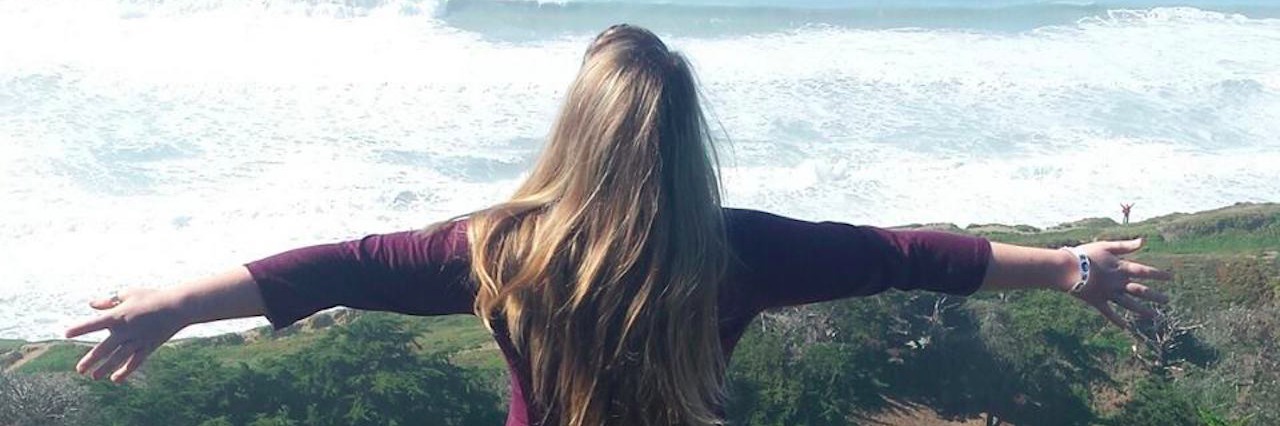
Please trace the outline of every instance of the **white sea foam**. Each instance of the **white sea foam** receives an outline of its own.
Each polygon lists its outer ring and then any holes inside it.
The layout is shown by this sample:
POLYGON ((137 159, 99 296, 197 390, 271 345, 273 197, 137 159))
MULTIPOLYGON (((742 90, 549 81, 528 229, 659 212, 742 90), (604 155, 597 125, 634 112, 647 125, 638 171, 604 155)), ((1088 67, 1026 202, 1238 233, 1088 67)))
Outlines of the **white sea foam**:
MULTIPOLYGON (((514 42, 456 28, 433 13, 435 2, 381 2, 366 6, 317 2, 137 2, 124 6, 97 3, 0 1, 0 196, 0 337, 49 338, 87 312, 86 299, 126 285, 167 286, 292 247, 416 227, 498 201, 512 189, 537 151, 590 34, 560 34, 514 42)), ((801 217, 886 225, 919 222, 1051 224, 1091 216, 1114 216, 1120 202, 1136 202, 1135 218, 1218 207, 1237 201, 1280 201, 1280 27, 1280 21, 1185 8, 1117 11, 1068 25, 1007 32, 941 28, 875 30, 830 26, 703 37, 669 33, 667 41, 691 56, 700 73, 710 109, 732 142, 724 144, 728 203, 801 217)), ((253 320, 197 326, 183 335, 216 333, 263 323, 253 320)))

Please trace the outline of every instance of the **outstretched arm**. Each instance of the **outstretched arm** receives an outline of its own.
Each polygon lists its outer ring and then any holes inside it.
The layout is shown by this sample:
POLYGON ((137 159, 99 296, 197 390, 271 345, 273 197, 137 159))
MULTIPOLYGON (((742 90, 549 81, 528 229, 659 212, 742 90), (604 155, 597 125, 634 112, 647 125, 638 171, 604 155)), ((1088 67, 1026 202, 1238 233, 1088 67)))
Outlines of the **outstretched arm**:
MULTIPOLYGON (((745 286, 756 310, 824 301, 853 296, 866 296, 894 288, 902 290, 926 290, 966 296, 978 290, 1023 289, 1053 289, 1066 292, 1081 278, 1081 271, 1072 254, 1067 251, 1026 247, 992 242, 982 238, 934 231, 894 230, 829 222, 818 223, 792 219, 758 211, 731 210, 727 224, 731 244, 743 267, 739 279, 745 286)), ((1121 258, 1141 248, 1141 240, 1089 243, 1078 247, 1091 259, 1092 269, 1088 282, 1075 296, 1099 310, 1101 314, 1121 327, 1127 327, 1126 322, 1109 307, 1112 302, 1141 314, 1152 314, 1137 298, 1162 303, 1167 301, 1166 296, 1133 281, 1153 279, 1167 280, 1170 274, 1121 258)))
POLYGON ((430 233, 416 231, 370 236, 359 240, 301 248, 266 258, 209 278, 163 289, 133 289, 120 293, 117 300, 97 300, 90 303, 102 315, 67 329, 68 338, 100 330, 109 330, 110 335, 86 354, 77 366, 77 371, 98 379, 110 374, 113 381, 121 381, 138 368, 149 354, 187 325, 224 319, 264 315, 278 330, 325 308, 339 306, 422 315, 437 315, 470 312, 475 290, 467 282, 468 271, 464 227, 454 221, 430 233))

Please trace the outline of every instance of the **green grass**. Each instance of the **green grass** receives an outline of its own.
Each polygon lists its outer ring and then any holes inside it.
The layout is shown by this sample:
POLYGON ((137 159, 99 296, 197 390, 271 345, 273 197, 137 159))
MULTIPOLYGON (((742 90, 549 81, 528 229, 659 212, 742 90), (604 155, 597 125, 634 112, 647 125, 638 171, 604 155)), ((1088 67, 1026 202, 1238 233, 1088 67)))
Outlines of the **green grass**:
POLYGON ((452 363, 461 367, 472 368, 489 372, 501 373, 506 371, 507 367, 499 349, 494 345, 491 347, 478 349, 456 353, 448 358, 452 363))
POLYGON ((234 338, 227 338, 235 334, 216 336, 205 339, 193 339, 185 344, 196 347, 202 351, 211 354, 216 359, 221 360, 224 365, 230 365, 245 363, 251 366, 258 365, 265 360, 284 357, 304 350, 324 335, 322 331, 315 333, 296 333, 292 335, 272 339, 266 338, 249 343, 244 343, 242 339, 234 338))
POLYGON ((0 339, 0 355, 11 350, 14 350, 29 342, 24 340, 14 339, 0 339))
POLYGON ((1280 204, 1242 204, 1194 214, 1175 214, 1126 225, 1103 219, 1088 219, 1058 226, 1038 232, 1026 232, 1033 228, 1023 227, 1017 232, 1000 232, 1001 226, 987 225, 971 227, 977 234, 995 241, 1029 246, 1052 247, 1071 245, 1098 240, 1109 240, 1142 237, 1146 239, 1145 253, 1194 254, 1259 254, 1263 252, 1280 250, 1280 204), (994 231, 984 232, 987 228, 994 231))
POLYGON ((16 372, 23 373, 37 373, 46 372, 61 373, 74 372, 74 366, 91 348, 90 346, 75 344, 54 344, 43 354, 17 368, 16 372))
POLYGON ((445 354, 451 362, 458 366, 480 370, 489 374, 503 375, 507 367, 491 335, 474 315, 452 315, 440 317, 409 317, 408 322, 410 328, 419 336, 414 340, 423 354, 445 354))
POLYGON ((424 353, 444 353, 449 354, 478 349, 492 342, 493 338, 476 317, 471 315, 453 315, 444 317, 424 318, 410 318, 408 322, 410 329, 418 335, 415 341, 424 353))
POLYGON ((1251 231, 1239 230, 1228 230, 1210 235, 1200 236, 1173 241, 1159 240, 1151 240, 1147 245, 1147 251, 1155 253, 1175 253, 1184 254, 1203 253, 1226 254, 1251 254, 1280 249, 1280 226, 1264 229, 1251 231))

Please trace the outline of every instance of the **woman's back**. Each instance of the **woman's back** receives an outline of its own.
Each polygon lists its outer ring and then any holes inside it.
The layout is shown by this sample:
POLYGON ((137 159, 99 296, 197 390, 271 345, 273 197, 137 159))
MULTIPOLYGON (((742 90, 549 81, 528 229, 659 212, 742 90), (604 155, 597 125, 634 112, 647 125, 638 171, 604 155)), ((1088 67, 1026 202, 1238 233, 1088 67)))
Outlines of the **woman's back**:
MULTIPOLYGON (((725 363, 748 324, 764 309, 874 294, 889 288, 934 290, 955 294, 970 294, 982 283, 991 247, 984 239, 927 231, 896 231, 834 223, 816 223, 796 220, 752 210, 723 209, 730 261, 725 281, 719 288, 715 313, 720 356, 725 363)), ((477 288, 469 273, 471 269, 466 219, 441 225, 429 232, 415 231, 370 236, 356 241, 310 247, 287 252, 246 265, 261 289, 267 318, 279 329, 322 309, 338 305, 419 315, 471 314, 477 288)), ((512 396, 508 425, 564 423, 553 410, 538 402, 532 386, 529 359, 511 338, 504 321, 493 321, 495 336, 511 370, 512 396)))

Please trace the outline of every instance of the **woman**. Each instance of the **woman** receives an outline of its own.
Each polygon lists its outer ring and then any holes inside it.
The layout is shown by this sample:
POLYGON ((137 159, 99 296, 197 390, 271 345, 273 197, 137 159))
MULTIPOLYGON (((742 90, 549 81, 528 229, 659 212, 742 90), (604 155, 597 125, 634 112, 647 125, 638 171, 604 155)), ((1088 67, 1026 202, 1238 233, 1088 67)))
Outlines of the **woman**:
POLYGON ((337 305, 421 315, 474 313, 492 330, 511 370, 513 396, 507 425, 721 424, 726 362, 746 326, 762 309, 874 294, 890 287, 967 294, 982 289, 1052 288, 1068 291, 1123 328, 1125 321, 1110 308, 1110 302, 1148 316, 1152 313, 1134 298, 1164 303, 1166 297, 1131 280, 1169 278, 1166 273, 1119 258, 1138 249, 1141 241, 1097 242, 1066 250, 1036 249, 988 242, 980 238, 925 231, 895 231, 833 223, 804 222, 755 211, 721 208, 713 152, 689 64, 645 29, 620 24, 604 31, 590 45, 539 162, 511 200, 425 230, 369 236, 361 240, 303 248, 256 261, 211 278, 159 290, 134 290, 90 304, 104 315, 68 329, 68 338, 107 328, 111 334, 82 358, 76 370, 119 382, 139 368, 149 354, 186 325, 222 319, 263 315, 278 329, 320 310, 337 305))

